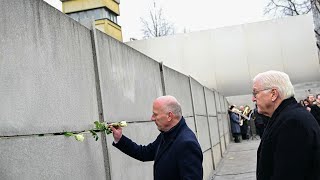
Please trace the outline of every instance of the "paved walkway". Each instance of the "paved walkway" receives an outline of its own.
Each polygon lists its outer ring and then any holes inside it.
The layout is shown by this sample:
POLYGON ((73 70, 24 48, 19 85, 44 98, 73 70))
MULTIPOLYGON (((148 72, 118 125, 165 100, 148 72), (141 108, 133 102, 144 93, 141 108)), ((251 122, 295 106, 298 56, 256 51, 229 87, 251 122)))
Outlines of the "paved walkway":
POLYGON ((216 171, 215 170, 214 175, 211 180, 256 180, 256 154, 258 146, 259 146, 260 140, 254 139, 256 140, 245 140, 240 143, 230 143, 228 149, 225 154, 223 158, 219 164, 216 171))

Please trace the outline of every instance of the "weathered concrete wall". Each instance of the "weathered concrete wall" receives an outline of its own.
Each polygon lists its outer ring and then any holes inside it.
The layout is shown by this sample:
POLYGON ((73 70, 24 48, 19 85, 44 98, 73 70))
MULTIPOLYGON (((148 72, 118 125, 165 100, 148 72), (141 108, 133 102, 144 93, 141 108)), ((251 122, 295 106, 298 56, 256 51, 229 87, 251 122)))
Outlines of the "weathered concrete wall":
MULTIPOLYGON (((204 154, 204 160, 203 164, 204 170, 204 179, 208 179, 212 171, 217 165, 219 163, 222 156, 220 139, 219 134, 217 115, 218 113, 216 107, 215 92, 205 87, 191 77, 188 77, 174 70, 163 65, 163 70, 164 82, 165 90, 166 94, 169 94, 179 98, 182 105, 187 111, 183 109, 183 113, 186 118, 187 123, 192 130, 193 128, 197 135, 204 154)), ((223 134, 224 130, 221 125, 222 139, 225 139, 223 134)), ((220 102, 220 96, 218 101, 220 102)), ((222 106, 219 104, 220 108, 222 106)))
POLYGON ((176 97, 179 101, 181 103, 183 116, 185 117, 194 116, 193 112, 191 94, 189 81, 189 77, 178 72, 164 65, 163 68, 164 85, 165 89, 167 95, 172 95, 176 97))
POLYGON ((0 160, 1 165, 0 170, 0 179, 7 180, 15 180, 19 179, 30 180, 38 179, 55 180, 69 179, 73 180, 86 179, 93 179, 102 180, 106 179, 101 143, 94 141, 94 139, 90 137, 92 135, 86 135, 87 140, 81 143, 74 140, 74 138, 67 138, 63 136, 56 136, 38 137, 32 136, 3 139, 0 140, 0 149, 1 153, 0 160))
POLYGON ((194 108, 197 133, 200 145, 202 149, 204 155, 203 164, 204 175, 204 179, 208 179, 210 174, 213 170, 213 160, 211 146, 209 128, 207 113, 206 106, 204 90, 203 86, 198 82, 192 78, 190 76, 190 82, 192 97, 194 108))
POLYGON ((163 95, 162 88, 159 65, 159 63, 118 41, 105 35, 105 34, 97 30, 98 55, 97 53, 99 67, 103 110, 105 112, 104 117, 107 122, 111 120, 116 121, 126 120, 130 122, 133 121, 145 121, 150 120, 152 109, 152 101, 157 97, 163 95))
POLYGON ((21 0, 13 1, 6 0, 1 2, 0 11, 1 34, 0 39, 1 44, 0 49, 1 58, 0 73, 1 100, 0 109, 1 116, 0 125, 0 135, 5 136, 21 134, 20 135, 28 134, 61 132, 67 130, 82 130, 88 127, 88 123, 97 118, 97 105, 90 32, 87 29, 41 1, 25 1, 21 0))
POLYGON ((42 137, 32 136, 41 134, 58 133, 65 131, 80 131, 90 128, 93 121, 98 119, 97 101, 90 31, 42 1, 32 0, 28 1, 20 0, 1 0, 0 5, 0 43, 0 102, 0 149, 1 153, 0 160, 0 179, 100 179, 106 179, 101 142, 95 142, 91 137, 84 143, 75 142, 74 138, 67 138, 63 136, 46 136, 42 137), (24 137, 17 137, 17 135, 24 135, 24 137), (11 136, 6 138, 3 136, 11 136))
MULTIPOLYGON (((152 101, 163 94, 160 73, 159 63, 153 60, 120 42, 103 34, 102 32, 96 31, 97 37, 98 51, 97 55, 98 59, 101 90, 104 119, 106 122, 115 121, 120 121, 125 120, 129 122, 130 128, 125 128, 124 134, 136 141, 138 143, 147 144, 153 141, 159 133, 156 128, 153 122, 150 121, 152 112, 152 101)), ((111 179, 153 179, 152 165, 138 161, 124 155, 112 146, 113 138, 108 138, 107 142, 111 173, 111 179), (120 168, 127 169, 126 173, 119 173, 120 168)))
POLYGON ((139 144, 147 144, 153 141, 159 133, 155 125, 150 119, 152 112, 152 102, 156 97, 166 94, 174 95, 181 103, 184 116, 188 125, 196 134, 202 147, 204 158, 204 179, 208 179, 219 161, 225 149, 228 128, 226 126, 225 105, 220 103, 226 100, 216 92, 205 87, 194 79, 157 62, 143 54, 97 30, 90 30, 79 24, 42 1, 34 0, 25 1, 21 0, 2 0, 0 4, 0 45, 0 150, 2 154, 0 158, 0 179, 12 180, 17 179, 62 179, 79 180, 83 179, 134 180, 148 180, 153 179, 153 162, 141 162, 133 159, 122 153, 112 146, 113 137, 99 133, 100 140, 95 141, 89 133, 85 133, 85 141, 81 143, 66 137, 61 133, 85 131, 93 128, 93 122, 97 120, 108 122, 127 120, 129 127, 123 129, 123 133, 139 144))

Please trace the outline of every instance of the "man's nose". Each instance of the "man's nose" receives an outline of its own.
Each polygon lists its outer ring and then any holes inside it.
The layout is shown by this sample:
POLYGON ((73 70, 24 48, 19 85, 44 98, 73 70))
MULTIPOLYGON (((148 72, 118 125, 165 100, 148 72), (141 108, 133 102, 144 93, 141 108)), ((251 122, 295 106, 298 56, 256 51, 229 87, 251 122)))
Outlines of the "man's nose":
POLYGON ((252 101, 255 102, 256 102, 256 99, 253 95, 252 97, 252 101))

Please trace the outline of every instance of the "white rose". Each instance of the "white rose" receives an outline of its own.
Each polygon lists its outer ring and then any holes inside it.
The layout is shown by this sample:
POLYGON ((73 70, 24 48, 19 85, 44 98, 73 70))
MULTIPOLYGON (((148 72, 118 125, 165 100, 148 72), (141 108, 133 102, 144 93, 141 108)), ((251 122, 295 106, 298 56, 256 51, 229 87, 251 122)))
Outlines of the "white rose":
POLYGON ((126 127, 127 126, 127 122, 126 121, 122 121, 119 123, 121 127, 126 127))
POLYGON ((84 141, 84 137, 83 134, 77 134, 75 137, 76 140, 82 142, 84 141))

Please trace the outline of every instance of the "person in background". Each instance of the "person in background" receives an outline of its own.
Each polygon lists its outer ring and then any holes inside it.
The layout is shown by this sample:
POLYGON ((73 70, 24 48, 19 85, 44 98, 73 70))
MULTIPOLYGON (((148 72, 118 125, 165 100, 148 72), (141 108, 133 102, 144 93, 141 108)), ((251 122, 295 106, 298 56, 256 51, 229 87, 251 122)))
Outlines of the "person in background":
POLYGON ((240 117, 239 113, 242 113, 240 112, 236 113, 237 110, 236 109, 234 105, 231 105, 228 112, 229 114, 231 125, 231 130, 234 140, 235 143, 239 143, 241 142, 240 139, 241 130, 240 129, 240 117))
POLYGON ((256 107, 254 110, 254 117, 255 117, 254 121, 257 133, 259 135, 260 139, 262 139, 265 127, 267 124, 269 119, 270 118, 266 116, 262 114, 261 115, 258 111, 258 108, 256 107))
POLYGON ((153 112, 151 120, 154 121, 160 133, 156 139, 151 143, 145 146, 137 144, 123 134, 121 128, 110 127, 113 133, 114 140, 113 145, 114 146, 126 154, 140 161, 154 161, 154 180, 176 180, 180 179, 189 180, 202 180, 203 176, 203 166, 202 168, 203 156, 202 151, 198 141, 194 133, 187 125, 183 117, 180 103, 172 96, 161 96, 154 100, 153 105, 153 112))
POLYGON ((308 99, 305 99, 303 100, 304 106, 306 109, 306 110, 310 112, 311 110, 311 105, 308 99))
POLYGON ((311 107, 311 111, 310 111, 313 116, 314 116, 320 126, 320 94, 317 94, 316 97, 316 104, 312 106, 311 107))
POLYGON ((242 139, 244 140, 249 139, 249 133, 250 129, 249 122, 249 117, 248 117, 251 111, 249 106, 247 105, 245 106, 240 106, 239 109, 244 116, 241 116, 241 117, 240 121, 242 121, 242 123, 240 123, 241 135, 242 139))
POLYGON ((299 103, 302 104, 300 105, 304 107, 305 105, 304 104, 304 100, 300 100, 299 103))
POLYGON ((257 180, 320 180, 320 128, 315 118, 298 103, 294 97, 294 89, 288 75, 283 72, 277 71, 268 71, 259 74, 253 78, 253 100, 257 105, 259 113, 264 115, 270 117, 259 146, 257 153, 257 167, 256 172, 257 180))
POLYGON ((313 94, 309 94, 307 99, 309 103, 310 106, 314 105, 316 102, 316 100, 313 94))

